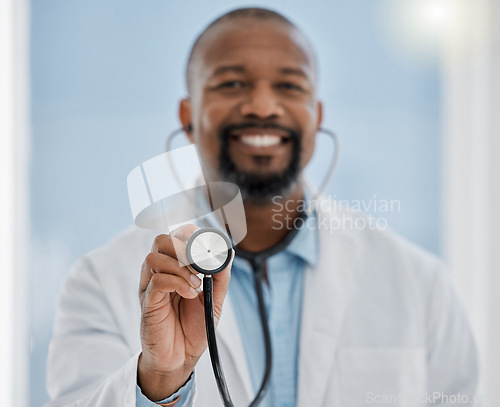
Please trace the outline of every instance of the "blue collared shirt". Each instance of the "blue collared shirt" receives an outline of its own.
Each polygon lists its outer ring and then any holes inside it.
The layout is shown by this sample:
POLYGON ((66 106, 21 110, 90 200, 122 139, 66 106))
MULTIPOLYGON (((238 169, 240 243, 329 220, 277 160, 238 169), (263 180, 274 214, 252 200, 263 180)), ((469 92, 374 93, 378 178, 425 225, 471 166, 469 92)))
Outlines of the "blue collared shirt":
MULTIPOLYGON (((313 211, 308 222, 303 224, 296 236, 284 250, 270 257, 267 261, 267 275, 268 283, 263 283, 264 299, 267 311, 272 344, 272 371, 270 385, 268 392, 260 404, 261 407, 295 407, 297 400, 298 376, 298 359, 300 344, 300 331, 304 276, 306 264, 314 268, 318 260, 319 250, 315 213, 313 211)), ((265 349, 251 265, 245 260, 236 256, 233 263, 232 275, 228 291, 238 323, 255 395, 260 387, 265 368, 265 349)), ((193 381, 192 376, 178 392, 160 402, 167 403, 182 395, 176 407, 187 406, 192 396, 193 381)), ((156 405, 145 397, 137 386, 136 407, 150 407, 156 405)))

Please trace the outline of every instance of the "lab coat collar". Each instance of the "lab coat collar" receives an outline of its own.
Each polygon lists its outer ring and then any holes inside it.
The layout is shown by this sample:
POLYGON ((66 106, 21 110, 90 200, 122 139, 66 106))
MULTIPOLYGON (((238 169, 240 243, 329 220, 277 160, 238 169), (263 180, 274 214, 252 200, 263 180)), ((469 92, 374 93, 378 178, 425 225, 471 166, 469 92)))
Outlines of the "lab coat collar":
POLYGON ((229 295, 226 294, 224 306, 216 331, 217 340, 226 347, 231 360, 234 365, 234 370, 239 376, 241 387, 244 388, 246 399, 246 405, 249 405, 255 396, 253 393, 253 389, 250 375, 250 371, 247 363, 245 351, 240 333, 238 329, 238 324, 229 295))

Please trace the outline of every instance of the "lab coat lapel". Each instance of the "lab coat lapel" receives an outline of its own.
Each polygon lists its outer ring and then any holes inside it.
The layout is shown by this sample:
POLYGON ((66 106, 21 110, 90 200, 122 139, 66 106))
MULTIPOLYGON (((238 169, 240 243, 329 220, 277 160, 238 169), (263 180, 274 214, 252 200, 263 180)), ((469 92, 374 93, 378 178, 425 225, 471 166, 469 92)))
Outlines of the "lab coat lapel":
MULTIPOLYGON (((226 347, 231 359, 228 363, 233 363, 234 367, 232 370, 234 376, 238 376, 239 381, 244 390, 246 398, 246 404, 248 405, 254 397, 250 375, 242 340, 234 311, 229 295, 227 295, 224 304, 223 311, 216 330, 217 339, 220 341, 221 345, 226 347)), ((230 380, 236 382, 236 377, 230 378, 226 376, 229 387, 230 380)), ((229 391, 236 391, 230 386, 229 391)))
POLYGON ((336 350, 344 314, 353 286, 353 273, 356 254, 356 245, 354 240, 347 231, 333 229, 331 225, 340 225, 338 215, 334 213, 327 213, 318 209, 319 231, 319 260, 315 268, 306 270, 304 282, 304 292, 301 328, 299 363, 298 394, 298 406, 323 406, 323 400, 336 350), (322 225, 321 220, 326 217, 327 222, 322 225))

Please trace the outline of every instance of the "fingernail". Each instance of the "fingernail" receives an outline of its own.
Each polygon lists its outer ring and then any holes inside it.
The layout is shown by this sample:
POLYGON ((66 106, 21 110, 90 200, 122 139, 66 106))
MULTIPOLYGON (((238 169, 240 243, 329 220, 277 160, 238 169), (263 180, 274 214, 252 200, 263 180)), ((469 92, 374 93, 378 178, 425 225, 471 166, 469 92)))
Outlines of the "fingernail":
POLYGON ((190 292, 192 295, 194 297, 198 296, 198 292, 193 288, 190 288, 190 292))
POLYGON ((191 284, 194 288, 198 288, 201 284, 201 279, 200 279, 195 275, 193 274, 190 276, 191 284))

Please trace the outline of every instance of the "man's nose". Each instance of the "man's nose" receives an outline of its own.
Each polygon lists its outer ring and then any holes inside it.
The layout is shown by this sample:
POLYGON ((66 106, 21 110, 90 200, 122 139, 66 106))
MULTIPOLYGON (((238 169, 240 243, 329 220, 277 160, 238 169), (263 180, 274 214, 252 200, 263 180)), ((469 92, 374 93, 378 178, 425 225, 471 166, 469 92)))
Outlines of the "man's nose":
POLYGON ((246 117, 251 116, 262 118, 280 117, 284 114, 284 110, 279 101, 277 95, 275 95, 272 89, 267 85, 262 83, 258 85, 248 94, 248 98, 241 106, 241 114, 246 117))

